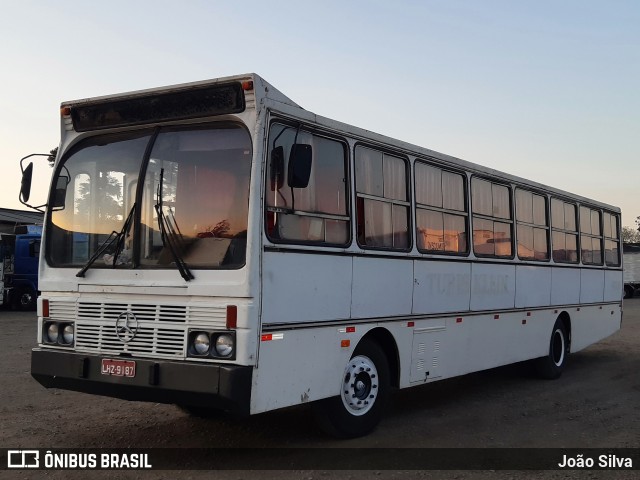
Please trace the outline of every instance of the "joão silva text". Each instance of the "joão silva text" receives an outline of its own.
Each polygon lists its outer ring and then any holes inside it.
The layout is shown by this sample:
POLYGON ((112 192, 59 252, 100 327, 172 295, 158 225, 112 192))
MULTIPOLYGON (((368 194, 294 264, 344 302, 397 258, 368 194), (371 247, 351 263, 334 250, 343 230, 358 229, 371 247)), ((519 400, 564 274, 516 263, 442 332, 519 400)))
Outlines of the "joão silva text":
MULTIPOLYGON (((631 458, 623 457, 619 457, 613 454, 608 454, 604 455, 600 455, 597 460, 598 461, 597 466, 601 468, 633 468, 633 463, 631 458)), ((575 457, 570 457, 564 454, 562 461, 557 465, 561 468, 591 468, 595 466, 595 459, 590 457, 585 457, 581 454, 579 454, 575 457)))

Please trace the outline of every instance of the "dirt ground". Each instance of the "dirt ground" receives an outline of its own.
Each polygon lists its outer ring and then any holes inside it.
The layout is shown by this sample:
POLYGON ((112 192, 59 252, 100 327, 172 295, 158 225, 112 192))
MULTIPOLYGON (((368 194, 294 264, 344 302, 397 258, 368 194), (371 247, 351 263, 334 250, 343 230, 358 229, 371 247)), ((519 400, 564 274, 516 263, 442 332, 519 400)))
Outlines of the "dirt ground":
MULTIPOLYGON (((45 389, 30 377, 30 352, 35 343, 35 313, 0 311, 0 448, 122 448, 187 447, 191 448, 338 447, 452 448, 479 447, 638 448, 640 444, 640 299, 625 300, 623 326, 618 333, 570 357, 570 362, 559 381, 544 381, 525 375, 522 366, 509 366, 396 392, 386 415, 377 430, 365 438, 341 442, 323 435, 314 426, 308 406, 283 410, 243 419, 224 416, 212 419, 191 418, 172 405, 130 402, 65 391, 45 389)), ((634 471, 536 471, 520 472, 498 471, 333 471, 199 471, 99 472, 6 471, 0 471, 1 478, 219 478, 223 479, 272 478, 332 479, 399 478, 591 478, 638 478, 634 471)))

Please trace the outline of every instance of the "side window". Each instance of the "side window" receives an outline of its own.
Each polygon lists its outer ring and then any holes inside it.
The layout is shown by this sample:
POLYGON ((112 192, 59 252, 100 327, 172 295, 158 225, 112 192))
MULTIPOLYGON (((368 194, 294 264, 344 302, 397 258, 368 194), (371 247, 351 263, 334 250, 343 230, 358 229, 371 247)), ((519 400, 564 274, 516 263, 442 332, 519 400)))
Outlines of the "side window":
POLYGON ((348 244, 350 239, 350 227, 347 197, 347 156, 345 144, 335 140, 303 131, 293 127, 280 124, 273 124, 270 129, 268 148, 269 152, 266 195, 267 235, 273 242, 308 243, 342 246, 348 244), (288 185, 289 158, 294 143, 310 145, 312 149, 311 171, 308 186, 304 188, 293 188, 288 185), (283 157, 279 158, 274 153, 275 147, 282 147, 283 157))
POLYGON ((468 252, 467 229, 467 220, 468 216, 465 199, 465 177, 460 174, 451 172, 420 162, 415 162, 416 229, 417 245, 419 251, 440 253, 463 254, 468 252))
POLYGON ((39 240, 31 240, 29 243, 29 256, 31 257, 35 257, 35 258, 39 257, 41 241, 39 240))
POLYGON ((357 223, 357 233, 359 245, 365 248, 379 248, 403 250, 408 250, 410 246, 409 227, 409 206, 407 182, 407 163, 404 159, 362 146, 356 146, 355 153, 356 195, 357 223))
POLYGON ((563 263, 578 263, 577 237, 577 209, 575 204, 565 202, 559 199, 551 198, 551 205, 552 245, 552 257, 554 262, 563 263))
POLYGON ((603 219, 604 219, 605 254, 606 266, 620 266, 619 237, 619 219, 618 215, 608 213, 604 213, 603 219))
POLYGON ((532 260, 545 261, 549 260, 549 250, 548 246, 549 226, 547 216, 547 197, 520 189, 516 189, 515 203, 516 201, 517 246, 518 258, 525 260, 532 260))
POLYGON ((603 265, 602 250, 602 246, 601 215, 600 211, 582 206, 580 208, 580 235, 582 262, 584 264, 599 265, 603 265))
POLYGON ((512 236, 512 229, 513 221, 512 217, 510 187, 480 178, 472 178, 473 242, 475 254, 479 256, 490 256, 508 258, 513 257, 512 236))

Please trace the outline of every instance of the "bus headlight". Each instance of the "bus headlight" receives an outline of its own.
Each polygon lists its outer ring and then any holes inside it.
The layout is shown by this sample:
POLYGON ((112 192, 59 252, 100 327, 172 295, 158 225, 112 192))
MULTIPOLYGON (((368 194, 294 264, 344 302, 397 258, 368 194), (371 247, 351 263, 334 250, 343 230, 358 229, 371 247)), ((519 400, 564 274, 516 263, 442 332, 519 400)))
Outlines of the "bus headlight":
POLYGON ((50 322, 46 327, 45 331, 46 337, 46 343, 49 343, 54 344, 58 342, 59 330, 58 324, 54 322, 50 322))
POLYGON ((235 360, 236 354, 236 333, 234 330, 216 331, 190 330, 188 333, 188 347, 187 352, 188 356, 194 358, 229 360, 235 360))
POLYGON ((216 340, 215 348, 218 355, 222 357, 229 357, 233 354, 234 348, 234 341, 233 337, 229 334, 220 334, 216 340))
POLYGON ((67 324, 64 328, 63 330, 62 337, 64 344, 69 345, 73 344, 74 338, 74 328, 73 324, 67 324))
POLYGON ((42 338, 42 343, 49 345, 56 345, 66 347, 73 347, 75 338, 75 331, 74 324, 67 322, 46 321, 43 323, 42 338))
POLYGON ((210 348, 210 340, 209 336, 205 333, 200 333, 195 336, 193 343, 194 352, 198 355, 204 355, 208 353, 210 348))

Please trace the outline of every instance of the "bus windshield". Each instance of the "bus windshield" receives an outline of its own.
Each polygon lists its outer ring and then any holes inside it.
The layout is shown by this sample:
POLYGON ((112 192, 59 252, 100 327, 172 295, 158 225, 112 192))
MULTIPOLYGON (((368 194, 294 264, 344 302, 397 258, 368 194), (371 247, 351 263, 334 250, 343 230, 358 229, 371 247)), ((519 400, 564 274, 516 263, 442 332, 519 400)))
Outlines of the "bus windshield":
POLYGON ((47 258, 53 266, 72 267, 85 265, 99 251, 98 257, 90 267, 147 268, 175 268, 176 257, 190 268, 241 268, 245 262, 251 156, 251 141, 248 132, 238 125, 225 124, 140 131, 91 137, 80 142, 67 154, 57 169, 53 184, 57 189, 52 196, 55 206, 50 214, 47 258), (103 249, 113 232, 121 232, 124 239, 121 249, 103 249), (134 219, 127 231, 121 231, 131 213, 134 219))

